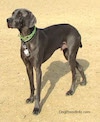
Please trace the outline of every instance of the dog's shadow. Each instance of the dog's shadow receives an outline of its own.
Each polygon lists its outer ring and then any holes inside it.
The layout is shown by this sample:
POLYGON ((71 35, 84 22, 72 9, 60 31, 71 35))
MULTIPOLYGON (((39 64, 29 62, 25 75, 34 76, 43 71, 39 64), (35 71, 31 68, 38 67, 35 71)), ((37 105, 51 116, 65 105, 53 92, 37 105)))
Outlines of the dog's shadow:
MULTIPOLYGON (((54 63, 53 61, 47 69, 49 70, 44 74, 43 79, 42 86, 42 90, 43 89, 47 82, 48 81, 50 81, 50 86, 44 98, 42 99, 41 104, 41 110, 42 108, 42 107, 45 103, 47 99, 53 90, 56 84, 59 80, 59 79, 69 72, 70 72, 70 68, 68 62, 66 63, 64 63, 60 61, 55 61, 54 63)), ((89 62, 85 60, 81 59, 76 60, 83 66, 84 71, 88 68, 89 64, 89 62)), ((67 82, 67 79, 66 80, 67 82)))

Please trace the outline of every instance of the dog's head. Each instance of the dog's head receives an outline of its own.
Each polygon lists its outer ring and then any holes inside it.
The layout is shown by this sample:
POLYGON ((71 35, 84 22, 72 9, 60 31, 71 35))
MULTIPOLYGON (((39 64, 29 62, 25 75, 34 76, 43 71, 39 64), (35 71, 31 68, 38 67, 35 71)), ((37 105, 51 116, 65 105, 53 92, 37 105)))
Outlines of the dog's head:
POLYGON ((32 14, 33 13, 28 10, 24 9, 16 9, 12 14, 12 16, 11 17, 7 19, 7 22, 8 28, 15 28, 20 29, 24 27, 32 28, 35 24, 36 23, 36 19, 34 15, 32 14))

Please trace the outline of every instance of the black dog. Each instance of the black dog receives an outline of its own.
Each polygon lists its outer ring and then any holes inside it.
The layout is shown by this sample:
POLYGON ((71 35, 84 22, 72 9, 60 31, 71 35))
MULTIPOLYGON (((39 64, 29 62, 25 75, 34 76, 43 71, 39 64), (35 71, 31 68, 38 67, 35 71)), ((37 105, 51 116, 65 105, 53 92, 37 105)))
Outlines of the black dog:
POLYGON ((38 114, 40 111, 40 102, 41 82, 42 71, 41 70, 41 66, 46 60, 50 58, 50 57, 54 52, 56 50, 59 48, 62 50, 65 57, 68 61, 71 68, 72 76, 72 84, 70 90, 65 94, 69 95, 73 95, 75 91, 76 87, 76 79, 77 81, 76 73, 76 69, 74 68, 77 68, 80 73, 82 77, 82 82, 79 84, 84 85, 86 85, 86 79, 82 66, 76 61, 76 57, 79 47, 82 47, 81 41, 81 37, 78 31, 72 26, 68 24, 60 24, 47 27, 48 28, 40 29, 35 27, 36 19, 34 15, 28 10, 24 9, 17 9, 12 13, 12 17, 11 17, 7 19, 7 23, 9 28, 16 28, 18 29, 20 33, 21 43, 21 57, 23 61, 26 66, 26 68, 30 83, 30 88, 31 92, 30 97, 25 101, 28 103, 32 103, 35 99, 35 106, 33 112, 34 114, 38 114), (36 81, 37 85, 36 92, 36 97, 34 100, 34 92, 35 88, 34 85, 33 70, 33 66, 36 72, 36 81))

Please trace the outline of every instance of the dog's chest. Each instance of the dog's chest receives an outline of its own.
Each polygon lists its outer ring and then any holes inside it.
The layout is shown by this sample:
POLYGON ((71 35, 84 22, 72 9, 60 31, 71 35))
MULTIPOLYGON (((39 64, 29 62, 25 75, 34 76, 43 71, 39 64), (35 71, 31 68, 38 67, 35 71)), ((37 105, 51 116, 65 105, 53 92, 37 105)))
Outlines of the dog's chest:
POLYGON ((29 50, 25 44, 23 44, 22 49, 23 54, 27 59, 30 55, 30 51, 29 50))
POLYGON ((35 57, 35 53, 36 53, 34 45, 30 45, 22 44, 21 47, 21 55, 22 59, 26 62, 29 61, 34 63, 35 57))

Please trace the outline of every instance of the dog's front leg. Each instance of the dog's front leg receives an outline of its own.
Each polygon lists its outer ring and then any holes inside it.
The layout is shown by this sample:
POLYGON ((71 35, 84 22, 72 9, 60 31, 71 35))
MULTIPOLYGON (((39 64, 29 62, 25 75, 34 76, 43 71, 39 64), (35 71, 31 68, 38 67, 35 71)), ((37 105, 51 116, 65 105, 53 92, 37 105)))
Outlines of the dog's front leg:
POLYGON ((35 90, 34 86, 34 82, 33 79, 34 81, 33 72, 33 66, 32 68, 31 64, 27 63, 26 68, 29 80, 30 86, 30 96, 26 101, 26 103, 32 103, 34 100, 34 90, 35 90))
POLYGON ((36 82, 37 86, 36 93, 35 106, 33 112, 33 114, 38 114, 40 111, 40 105, 39 101, 40 103, 40 99, 41 85, 41 78, 42 74, 41 67, 37 67, 36 69, 35 67, 36 75, 36 82))

